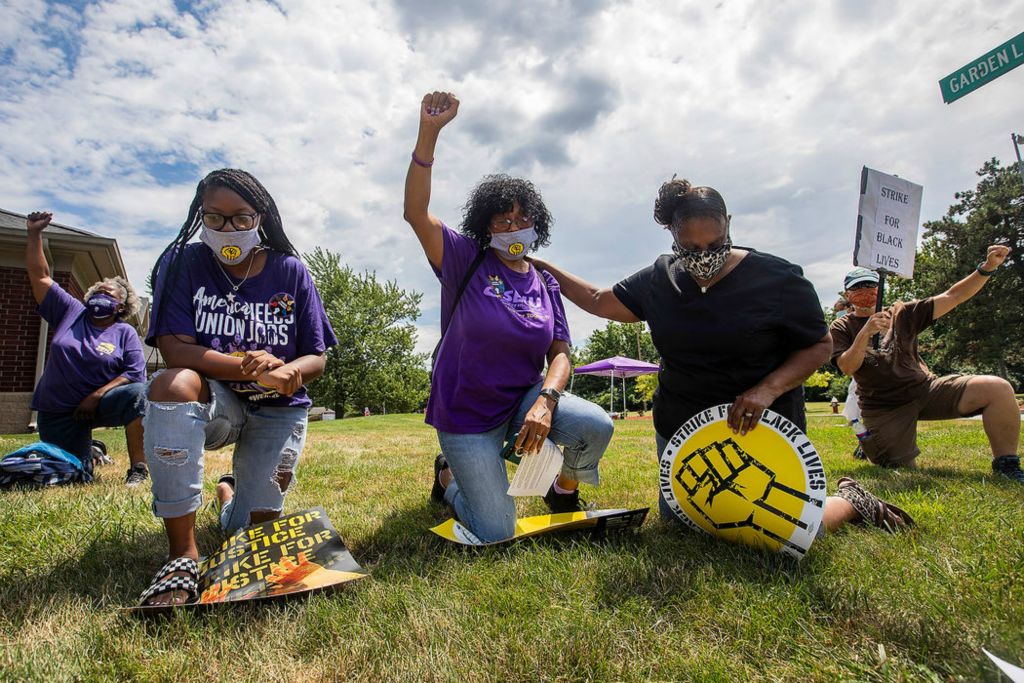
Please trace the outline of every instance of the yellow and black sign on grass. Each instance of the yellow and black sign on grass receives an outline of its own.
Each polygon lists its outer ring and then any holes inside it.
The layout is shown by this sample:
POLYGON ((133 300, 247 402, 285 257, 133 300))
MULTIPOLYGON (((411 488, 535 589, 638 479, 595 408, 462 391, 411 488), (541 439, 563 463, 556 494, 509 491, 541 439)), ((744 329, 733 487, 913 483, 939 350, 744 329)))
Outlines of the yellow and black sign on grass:
POLYGON ((684 424, 671 439, 662 456, 660 464, 660 486, 667 503, 677 517, 692 528, 734 542, 785 553, 800 559, 810 547, 820 527, 825 499, 825 475, 820 457, 804 432, 786 418, 767 409, 755 429, 744 435, 734 433, 727 425, 728 403, 698 413, 684 424))
POLYGON ((510 538, 492 542, 484 541, 455 519, 450 519, 429 530, 447 540, 461 545, 482 547, 510 543, 523 538, 558 532, 586 530, 594 533, 640 527, 646 517, 649 508, 638 509, 601 509, 533 516, 517 519, 514 534, 510 538))

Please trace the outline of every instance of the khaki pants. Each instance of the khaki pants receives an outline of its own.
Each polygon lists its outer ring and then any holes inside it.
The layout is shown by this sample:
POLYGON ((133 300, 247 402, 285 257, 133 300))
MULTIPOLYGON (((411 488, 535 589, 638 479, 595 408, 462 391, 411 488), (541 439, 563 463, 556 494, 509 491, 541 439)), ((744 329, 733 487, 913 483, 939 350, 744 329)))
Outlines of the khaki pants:
POLYGON ((927 389, 918 399, 904 405, 881 409, 866 407, 862 410, 862 420, 870 435, 861 444, 869 461, 875 464, 894 468, 912 466, 920 452, 916 440, 916 429, 918 420, 934 420, 953 419, 966 416, 959 413, 958 406, 972 375, 950 375, 932 379, 928 384, 927 389))

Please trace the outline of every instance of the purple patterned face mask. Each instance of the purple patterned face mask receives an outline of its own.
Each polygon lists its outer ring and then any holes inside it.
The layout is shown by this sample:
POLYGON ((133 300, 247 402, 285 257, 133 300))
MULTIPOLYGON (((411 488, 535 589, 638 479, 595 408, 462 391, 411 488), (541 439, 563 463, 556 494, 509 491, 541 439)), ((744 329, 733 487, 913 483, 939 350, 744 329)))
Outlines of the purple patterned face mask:
POLYGON ((672 247, 673 251, 680 259, 686 271, 699 280, 708 281, 714 278, 724 267, 732 247, 731 237, 727 237, 724 243, 720 246, 702 250, 694 250, 683 248, 674 239, 672 247))
POLYGON ((116 314, 121 303, 109 295, 104 293, 96 293, 87 300, 86 306, 91 316, 95 318, 105 318, 116 314))

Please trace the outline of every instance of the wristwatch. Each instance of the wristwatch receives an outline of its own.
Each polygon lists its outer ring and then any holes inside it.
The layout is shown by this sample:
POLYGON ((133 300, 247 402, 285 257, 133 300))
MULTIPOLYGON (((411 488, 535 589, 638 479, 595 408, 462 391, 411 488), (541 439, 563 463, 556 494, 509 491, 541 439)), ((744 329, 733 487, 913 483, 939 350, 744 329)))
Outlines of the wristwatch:
POLYGON ((557 404, 562 394, 563 393, 553 388, 544 388, 539 392, 541 396, 547 397, 557 404))
POLYGON ((984 277, 988 277, 994 274, 998 268, 990 270, 986 270, 982 267, 987 264, 983 260, 977 267, 975 271, 984 277))

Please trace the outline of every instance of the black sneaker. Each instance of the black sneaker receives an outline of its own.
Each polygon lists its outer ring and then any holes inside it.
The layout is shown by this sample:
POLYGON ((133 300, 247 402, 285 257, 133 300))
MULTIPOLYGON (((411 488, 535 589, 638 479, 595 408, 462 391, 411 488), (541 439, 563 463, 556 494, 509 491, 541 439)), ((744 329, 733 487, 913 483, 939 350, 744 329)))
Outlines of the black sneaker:
POLYGON ((441 485, 439 476, 441 471, 448 468, 448 464, 442 452, 435 457, 433 472, 434 470, 433 484, 430 495, 431 500, 440 503, 444 503, 445 488, 441 485))
POLYGON ((992 462, 992 470, 997 475, 1018 483, 1024 483, 1024 473, 1020 466, 1020 457, 1007 455, 994 458, 992 462))
POLYGON ((853 458, 857 460, 866 460, 867 458, 865 453, 862 447, 859 443, 853 453, 853 458))
POLYGON ((587 509, 586 503, 580 499, 578 489, 573 491, 572 493, 564 494, 556 492, 552 484, 543 499, 552 513, 556 514, 561 513, 583 511, 587 509))
POLYGON ((145 482, 149 477, 147 465, 143 462, 132 465, 127 471, 125 483, 127 487, 135 487, 145 482))

